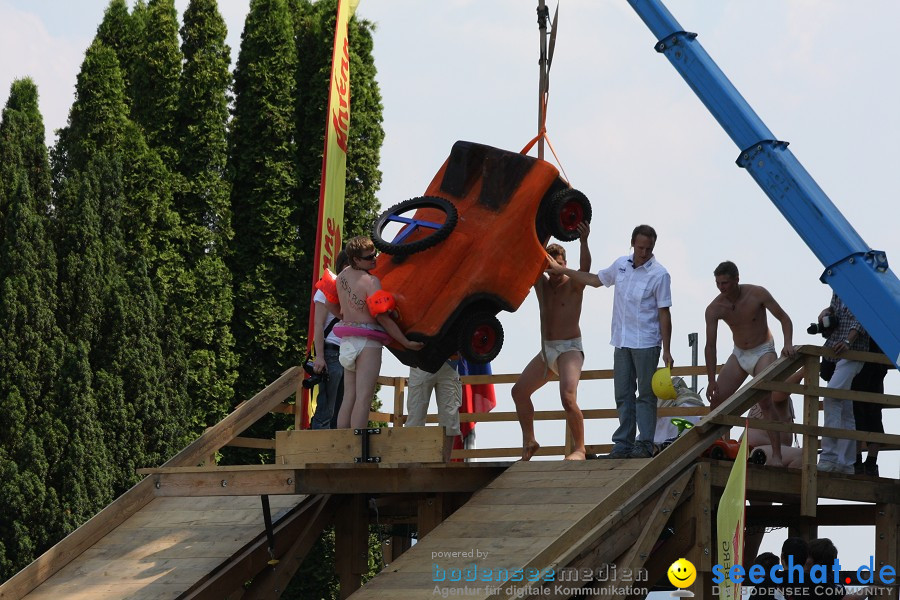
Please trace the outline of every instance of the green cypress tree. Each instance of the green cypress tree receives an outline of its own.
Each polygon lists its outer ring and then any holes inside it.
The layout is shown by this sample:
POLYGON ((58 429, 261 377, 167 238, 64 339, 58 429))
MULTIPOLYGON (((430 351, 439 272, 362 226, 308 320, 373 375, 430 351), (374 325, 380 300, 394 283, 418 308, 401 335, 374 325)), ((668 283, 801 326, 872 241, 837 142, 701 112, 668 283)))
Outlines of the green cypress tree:
POLYGON ((252 0, 246 22, 234 82, 235 102, 229 140, 229 161, 232 184, 231 198, 234 232, 229 261, 234 280, 235 304, 233 327, 239 361, 239 378, 236 385, 237 399, 242 400, 271 382, 290 365, 299 363, 304 352, 309 283, 301 270, 303 254, 298 230, 301 219, 308 218, 292 200, 296 184, 294 136, 294 79, 296 55, 291 18, 285 0, 252 0))
POLYGON ((227 29, 214 0, 191 0, 185 14, 181 32, 184 63, 177 119, 177 133, 180 156, 178 172, 184 184, 176 196, 176 207, 184 229, 184 275, 178 283, 177 299, 183 318, 181 329, 188 354, 188 394, 191 399, 193 425, 199 428, 211 425, 223 418, 231 406, 237 363, 231 326, 233 299, 231 274, 225 264, 225 252, 231 236, 230 184, 226 178, 227 148, 228 94, 231 86, 230 49, 225 43, 227 29))
POLYGON ((0 578, 5 579, 32 560, 55 540, 60 532, 60 507, 52 487, 51 468, 59 454, 58 426, 53 415, 53 389, 59 368, 62 338, 55 320, 56 298, 56 271, 53 244, 48 229, 50 198, 50 174, 43 121, 39 112, 37 89, 30 79, 14 81, 0 121, 0 197, 5 207, 5 235, 0 243, 0 416, 0 506, 4 507, 0 514, 0 578))
MULTIPOLYGON (((111 468, 114 493, 123 491, 136 480, 134 467, 157 464, 184 444, 185 400, 177 369, 171 364, 173 353, 161 325, 160 290, 165 290, 165 279, 159 276, 168 260, 158 232, 170 187, 169 176, 157 154, 147 147, 139 128, 128 119, 123 80, 114 51, 96 40, 88 50, 76 87, 76 101, 71 110, 69 124, 59 139, 65 146, 55 153, 63 163, 58 169, 59 202, 61 318, 72 344, 86 343, 94 396, 104 408, 103 416, 109 454, 119 459, 111 468)), ((87 390, 87 382, 71 381, 67 389, 87 390)), ((77 367, 81 353, 71 358, 72 373, 83 373, 77 367)))
POLYGON ((178 41, 178 19, 173 0, 150 0, 147 6, 142 35, 136 42, 134 48, 134 66, 131 95, 132 101, 132 119, 143 128, 148 144, 159 152, 167 166, 174 166, 176 159, 177 136, 175 124, 178 102, 182 62, 183 58, 178 41))
POLYGON ((96 34, 96 39, 106 46, 114 50, 119 61, 120 67, 125 84, 126 95, 130 98, 131 83, 135 62, 135 54, 139 45, 137 31, 137 19, 133 19, 129 13, 126 0, 110 0, 96 34))
POLYGON ((350 51, 351 89, 351 124, 348 139, 347 175, 345 209, 345 231, 347 237, 370 233, 372 224, 379 213, 379 203, 376 195, 381 186, 380 151, 384 139, 383 118, 383 107, 373 53, 374 46, 373 33, 375 26, 372 22, 354 17, 350 20, 348 32, 350 51))

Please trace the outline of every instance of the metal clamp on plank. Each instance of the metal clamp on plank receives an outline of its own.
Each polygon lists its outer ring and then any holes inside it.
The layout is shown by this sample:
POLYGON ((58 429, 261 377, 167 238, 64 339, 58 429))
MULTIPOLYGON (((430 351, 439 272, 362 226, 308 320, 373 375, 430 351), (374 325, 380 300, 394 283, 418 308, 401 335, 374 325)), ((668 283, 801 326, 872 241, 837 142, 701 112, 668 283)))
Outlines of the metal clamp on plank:
POLYGON ((370 435, 381 435, 381 428, 354 428, 354 435, 362 436, 361 443, 361 456, 353 458, 355 463, 381 463, 381 456, 370 456, 369 439, 370 435))

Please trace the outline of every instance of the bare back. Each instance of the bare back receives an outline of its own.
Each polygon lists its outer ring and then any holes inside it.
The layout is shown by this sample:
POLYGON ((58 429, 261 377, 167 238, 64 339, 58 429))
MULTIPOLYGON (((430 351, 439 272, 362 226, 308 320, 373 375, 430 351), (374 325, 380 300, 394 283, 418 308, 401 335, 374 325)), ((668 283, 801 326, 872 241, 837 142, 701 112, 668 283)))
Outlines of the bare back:
POLYGON ((731 329, 735 346, 741 349, 751 349, 757 347, 773 338, 767 322, 766 303, 771 296, 764 287, 748 284, 740 284, 740 296, 733 302, 720 293, 712 302, 707 309, 707 322, 720 320, 724 321, 731 329))
POLYGON ((370 314, 366 301, 368 297, 381 288, 379 279, 363 270, 352 268, 347 268, 342 271, 338 278, 338 291, 343 321, 349 323, 375 323, 376 319, 370 314))
POLYGON ((560 278, 544 276, 538 280, 538 284, 541 288, 541 310, 545 329, 544 336, 546 340, 567 340, 582 337, 579 324, 583 297, 585 287, 565 275, 560 278))

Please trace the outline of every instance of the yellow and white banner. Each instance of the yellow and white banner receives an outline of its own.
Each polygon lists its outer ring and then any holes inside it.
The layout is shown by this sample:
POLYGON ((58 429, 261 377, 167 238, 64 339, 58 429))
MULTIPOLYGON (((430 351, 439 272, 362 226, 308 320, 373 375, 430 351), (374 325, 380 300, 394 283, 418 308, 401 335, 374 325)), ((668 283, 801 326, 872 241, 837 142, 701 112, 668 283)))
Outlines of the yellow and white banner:
MULTIPOLYGON (((342 247, 342 236, 346 179, 347 146, 350 123, 350 60, 348 30, 348 23, 360 0, 338 0, 327 117, 320 189, 318 223, 312 278, 312 286, 318 281, 326 269, 335 270, 336 258, 342 247)), ((311 297, 316 293, 313 287, 311 294, 307 351, 312 355, 314 348, 314 304, 311 297)), ((304 397, 302 414, 298 416, 303 428, 308 426, 312 406, 304 397)))
POLYGON ((733 565, 742 565, 743 558, 746 488, 747 456, 747 437, 745 434, 718 506, 717 524, 718 564, 722 566, 725 577, 719 588, 720 593, 719 598, 727 600, 739 600, 741 596, 741 585, 730 580, 729 573, 733 565))

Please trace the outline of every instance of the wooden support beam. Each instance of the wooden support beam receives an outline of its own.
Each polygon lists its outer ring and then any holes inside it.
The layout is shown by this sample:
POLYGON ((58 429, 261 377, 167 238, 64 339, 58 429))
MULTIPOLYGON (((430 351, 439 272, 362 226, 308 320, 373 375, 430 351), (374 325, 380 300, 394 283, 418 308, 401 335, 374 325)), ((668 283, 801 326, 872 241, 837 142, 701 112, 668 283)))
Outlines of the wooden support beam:
MULTIPOLYGON (((897 568, 900 563, 900 505, 894 503, 876 504, 875 521, 875 567, 876 573, 883 567, 887 565, 897 568)), ((877 597, 898 600, 898 587, 896 583, 885 591, 889 593, 877 597)), ((878 582, 877 575, 874 580, 878 582)))
POLYGON ((485 463, 437 463, 426 466, 358 465, 314 465, 303 468, 284 467, 279 465, 242 465, 223 467, 170 467, 142 470, 145 474, 151 474, 156 496, 211 496, 259 494, 343 494, 360 493, 377 494, 400 493, 443 492, 469 493, 479 490, 507 469, 510 463, 485 463))
MULTIPOLYGON (((681 502, 681 497, 689 481, 695 473, 695 469, 688 469, 669 484, 663 492, 659 495, 649 519, 643 522, 643 529, 631 547, 617 563, 617 573, 636 573, 643 567, 649 556, 653 547, 657 542, 664 527, 669 520, 675 507, 681 502)), ((613 593, 603 596, 611 600, 624 600, 632 595, 625 591, 631 589, 615 577, 611 582, 618 585, 613 593)))
POLYGON ((285 581, 283 574, 286 570, 294 569, 287 577, 287 581, 299 565, 297 554, 305 547, 304 555, 319 537, 323 529, 333 519, 338 502, 331 496, 318 496, 307 499, 293 511, 274 525, 273 532, 275 540, 274 556, 279 559, 278 564, 270 566, 268 562, 270 558, 267 537, 262 534, 229 559, 218 569, 204 578, 181 595, 181 600, 213 600, 228 597, 236 591, 242 590, 245 583, 252 579, 255 583, 240 597, 245 599, 254 598, 276 598, 280 596, 249 592, 254 588, 259 589, 267 582, 285 581), (273 572, 278 567, 282 573, 280 578, 273 572))
POLYGON ((692 561, 698 571, 710 572, 713 564, 712 557, 714 545, 712 534, 712 517, 713 513, 710 468, 709 463, 699 463, 695 469, 693 484, 693 494, 690 501, 690 505, 696 518, 695 527, 695 540, 693 554, 698 561, 692 561))
POLYGON ((735 426, 742 427, 746 425, 753 429, 768 430, 780 432, 796 433, 806 436, 824 436, 887 444, 897 444, 900 440, 900 435, 892 434, 884 434, 837 428, 824 427, 816 425, 800 425, 788 423, 778 423, 761 419, 752 419, 724 415, 720 415, 712 419, 713 422, 731 427, 735 426))
POLYGON ((371 429, 368 436, 355 434, 354 429, 287 431, 276 432, 276 464, 295 466, 310 464, 340 463, 352 465, 363 456, 363 444, 368 437, 368 457, 378 457, 378 464, 444 463, 443 448, 445 435, 441 427, 385 427, 371 429))
POLYGON ((362 576, 368 569, 368 508, 365 495, 355 494, 348 497, 345 504, 340 510, 341 518, 337 519, 335 525, 335 565, 339 580, 340 589, 339 597, 343 600, 362 586, 362 576))
POLYGON ((388 566, 402 554, 410 549, 412 540, 408 531, 404 533, 397 533, 395 530, 385 541, 382 548, 384 564, 388 566))
POLYGON ((441 523, 445 520, 444 503, 444 494, 429 494, 421 496, 418 503, 418 516, 417 523, 419 540, 425 536, 441 523))
MULTIPOLYGON (((807 433, 802 436, 803 441, 802 450, 801 487, 800 507, 802 516, 812 517, 816 516, 817 498, 817 470, 818 436, 807 433)), ((808 392, 804 397, 803 425, 818 425, 818 419, 819 397, 808 392)), ((819 374, 819 361, 817 357, 807 356, 805 363, 804 383, 808 388, 810 381, 818 382, 819 374)))
POLYGON ((292 536, 292 543, 282 551, 281 543, 276 542, 277 562, 255 577, 243 596, 243 600, 269 600, 279 598, 321 535, 327 525, 334 521, 337 503, 329 496, 321 496, 316 507, 304 520, 304 526, 299 533, 292 536))
POLYGON ((393 424, 398 427, 406 421, 403 417, 404 413, 404 408, 405 388, 407 384, 407 378, 401 377, 393 377, 394 395, 393 424))
MULTIPOLYGON (((588 570, 595 574, 601 569, 605 569, 608 574, 611 565, 616 564, 616 559, 620 557, 633 545, 640 535, 647 520, 651 517, 654 507, 654 502, 648 501, 637 511, 633 513, 627 518, 619 518, 613 534, 598 539, 594 545, 583 549, 579 554, 574 556, 566 563, 561 561, 551 566, 558 572, 563 569, 588 570)), ((570 595, 563 593, 558 594, 554 593, 547 594, 542 592, 537 595, 526 596, 526 600, 568 600, 570 595)), ((562 587, 574 587, 591 584, 591 578, 579 576, 571 585, 562 587)), ((607 574, 604 583, 609 582, 607 574)))
MULTIPOLYGON (((875 526, 876 507, 871 504, 829 504, 819 506, 815 520, 817 526, 875 526)), ((746 522, 748 526, 789 527, 795 524, 801 518, 798 504, 770 505, 751 505, 746 508, 746 522)))

